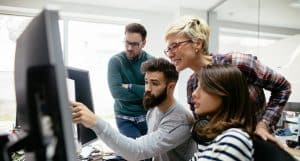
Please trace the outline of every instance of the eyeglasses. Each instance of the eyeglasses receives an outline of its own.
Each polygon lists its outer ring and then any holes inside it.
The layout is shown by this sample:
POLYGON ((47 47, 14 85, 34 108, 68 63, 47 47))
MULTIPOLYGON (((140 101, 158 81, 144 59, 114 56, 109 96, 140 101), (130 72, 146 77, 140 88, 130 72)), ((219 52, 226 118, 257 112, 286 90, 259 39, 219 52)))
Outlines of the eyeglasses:
POLYGON ((172 50, 174 50, 184 43, 190 43, 194 42, 190 39, 188 40, 186 40, 178 42, 173 43, 168 46, 170 47, 167 47, 164 51, 165 55, 167 55, 168 56, 172 50))
POLYGON ((125 46, 129 46, 134 47, 132 48, 139 47, 141 43, 142 42, 132 42, 125 40, 124 42, 125 46))

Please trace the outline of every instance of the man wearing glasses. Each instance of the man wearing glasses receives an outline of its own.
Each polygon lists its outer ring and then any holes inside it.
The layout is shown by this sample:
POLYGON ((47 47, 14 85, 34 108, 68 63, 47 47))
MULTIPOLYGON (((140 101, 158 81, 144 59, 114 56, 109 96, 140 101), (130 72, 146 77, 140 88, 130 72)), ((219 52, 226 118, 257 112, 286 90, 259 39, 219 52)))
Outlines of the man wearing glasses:
POLYGON ((108 67, 108 80, 109 88, 113 97, 115 101, 114 105, 114 109, 116 120, 117 126, 120 132, 125 136, 133 138, 137 138, 147 133, 147 126, 145 117, 146 111, 143 106, 144 86, 144 74, 140 71, 141 63, 153 57, 143 50, 142 50, 146 43, 146 36, 147 32, 143 25, 136 23, 132 23, 125 26, 125 38, 124 40, 125 50, 115 55, 110 59, 108 67))

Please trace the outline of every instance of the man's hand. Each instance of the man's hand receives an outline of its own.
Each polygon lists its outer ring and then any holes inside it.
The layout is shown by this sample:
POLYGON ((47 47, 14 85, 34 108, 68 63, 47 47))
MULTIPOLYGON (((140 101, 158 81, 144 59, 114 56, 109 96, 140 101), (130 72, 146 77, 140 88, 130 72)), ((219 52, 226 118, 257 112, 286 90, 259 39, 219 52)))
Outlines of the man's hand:
POLYGON ((88 109, 85 105, 79 102, 71 102, 72 110, 72 116, 73 122, 77 123, 81 123, 82 124, 86 127, 89 128, 93 127, 96 123, 96 119, 97 119, 95 114, 88 109))
POLYGON ((128 84, 122 84, 122 87, 126 89, 128 89, 128 84))
POLYGON ((256 127, 255 133, 264 140, 266 141, 269 140, 275 143, 281 147, 282 148, 284 147, 282 143, 271 134, 270 133, 270 132, 266 124, 267 123, 262 122, 264 121, 259 121, 256 127))

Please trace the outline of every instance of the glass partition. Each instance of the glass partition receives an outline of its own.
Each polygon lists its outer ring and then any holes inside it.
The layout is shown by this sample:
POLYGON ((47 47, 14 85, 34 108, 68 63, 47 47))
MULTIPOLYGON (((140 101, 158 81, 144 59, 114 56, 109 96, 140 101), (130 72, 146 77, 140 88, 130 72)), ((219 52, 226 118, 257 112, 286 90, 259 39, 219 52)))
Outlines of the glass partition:
POLYGON ((299 80, 300 66, 295 63, 300 61, 300 22, 298 18, 300 14, 300 5, 299 1, 269 0, 242 1, 236 0, 227 0, 222 3, 213 10, 209 12, 209 15, 216 15, 208 22, 212 22, 218 26, 213 28, 218 33, 217 40, 210 42, 215 45, 214 51, 222 53, 226 53, 232 51, 237 51, 258 56, 258 59, 276 71, 282 73, 292 84, 292 88, 293 92, 290 98, 290 101, 295 102, 300 102, 300 78, 299 80))

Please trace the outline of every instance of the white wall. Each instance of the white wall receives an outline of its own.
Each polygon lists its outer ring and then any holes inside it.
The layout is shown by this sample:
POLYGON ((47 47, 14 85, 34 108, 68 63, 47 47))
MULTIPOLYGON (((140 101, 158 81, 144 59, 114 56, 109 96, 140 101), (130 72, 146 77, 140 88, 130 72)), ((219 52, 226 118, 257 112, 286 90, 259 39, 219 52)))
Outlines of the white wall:
POLYGON ((300 35, 296 35, 289 37, 276 42, 275 43, 264 48, 260 48, 261 61, 265 64, 281 73, 284 77, 285 76, 292 86, 292 93, 289 100, 291 102, 300 102, 300 62, 300 35))

